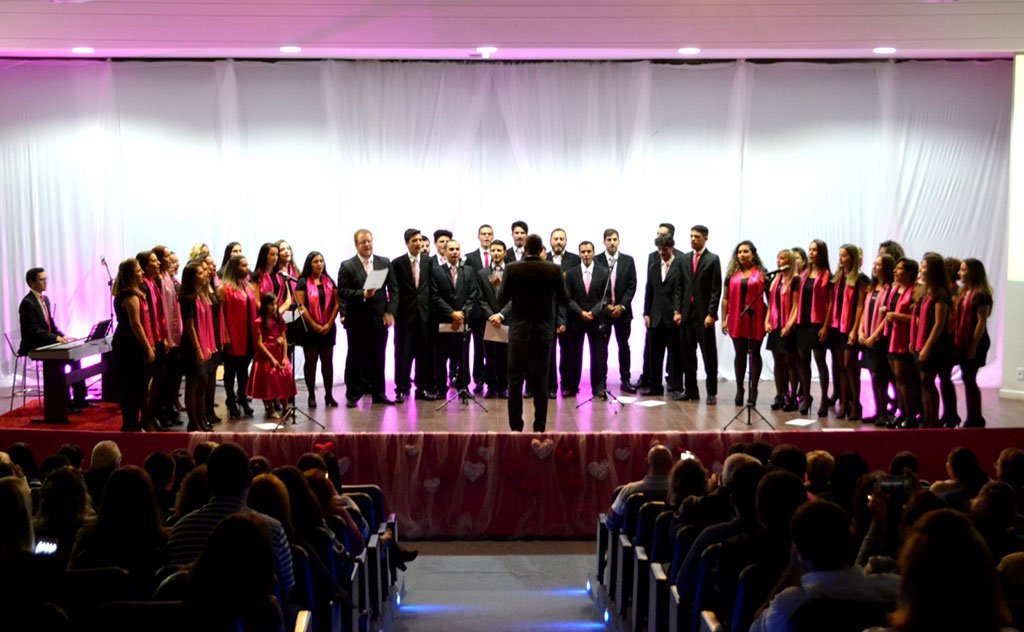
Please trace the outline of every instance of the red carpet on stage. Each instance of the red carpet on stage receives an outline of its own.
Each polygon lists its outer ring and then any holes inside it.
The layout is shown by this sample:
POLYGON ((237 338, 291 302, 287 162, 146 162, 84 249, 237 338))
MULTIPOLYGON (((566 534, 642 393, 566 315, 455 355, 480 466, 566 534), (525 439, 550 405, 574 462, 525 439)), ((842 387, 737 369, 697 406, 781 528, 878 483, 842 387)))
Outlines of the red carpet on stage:
POLYGON ((168 451, 207 440, 236 442, 252 454, 266 455, 275 465, 295 462, 301 454, 329 444, 339 459, 345 483, 376 483, 384 489, 403 536, 413 538, 581 537, 594 535, 596 515, 608 507, 614 487, 644 476, 646 450, 655 442, 663 442, 677 451, 691 450, 711 469, 719 469, 731 443, 761 439, 773 444, 792 443, 805 450, 824 449, 834 454, 854 449, 867 459, 870 467, 884 469, 897 450, 913 450, 921 460, 924 479, 945 479, 944 461, 951 448, 962 445, 972 448, 989 472, 1001 448, 1024 445, 1024 429, 868 431, 856 432, 628 432, 517 434, 505 432, 451 433, 327 433, 215 432, 121 433, 117 406, 103 403, 73 417, 70 426, 29 423, 42 412, 36 403, 0 417, 0 449, 16 441, 27 441, 39 458, 52 453, 64 442, 78 443, 87 454, 99 440, 114 439, 121 447, 126 462, 139 464, 152 451, 168 451))

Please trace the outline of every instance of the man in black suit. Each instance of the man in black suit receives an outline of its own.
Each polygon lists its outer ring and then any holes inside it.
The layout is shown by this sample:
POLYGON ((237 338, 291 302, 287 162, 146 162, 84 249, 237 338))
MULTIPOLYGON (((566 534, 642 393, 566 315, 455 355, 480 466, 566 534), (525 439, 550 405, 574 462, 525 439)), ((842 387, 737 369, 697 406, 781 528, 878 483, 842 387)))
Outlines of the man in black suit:
MULTIPOLYGON (((501 307, 511 303, 509 314, 509 394, 508 407, 510 428, 514 431, 523 431, 523 404, 522 391, 524 379, 528 374, 533 384, 546 383, 556 325, 556 308, 567 306, 568 297, 560 268, 542 260, 543 242, 539 235, 529 235, 526 239, 524 260, 506 268, 498 300, 501 307)), ((546 427, 548 397, 539 387, 534 393, 534 432, 543 432, 546 427)))
POLYGON ((632 311, 631 304, 636 291, 637 281, 635 262, 631 256, 619 252, 619 235, 617 230, 610 228, 604 231, 604 243, 606 250, 594 258, 596 264, 610 270, 611 278, 609 288, 608 303, 605 308, 606 324, 605 334, 609 341, 613 331, 617 342, 621 391, 629 393, 636 393, 636 386, 630 381, 631 355, 629 340, 631 329, 632 311))
MULTIPOLYGON (((498 289, 504 276, 505 264, 504 259, 506 252, 504 241, 494 239, 490 246, 490 255, 491 267, 478 271, 478 299, 479 309, 486 320, 491 321, 492 317, 502 311, 498 304, 498 289)), ((484 345, 486 356, 486 378, 487 390, 484 398, 508 397, 508 344, 484 340, 484 345)), ((500 326, 500 321, 493 325, 500 326)))
POLYGON ((699 344, 706 373, 707 405, 717 404, 717 382, 718 364, 715 325, 723 285, 720 258, 706 249, 708 227, 701 225, 694 225, 689 234, 692 251, 680 257, 684 283, 676 309, 684 316, 681 333, 685 391, 679 399, 700 400, 696 374, 696 351, 699 344))
MULTIPOLYGON (((42 267, 36 267, 28 270, 25 278, 30 290, 23 298, 19 306, 19 317, 21 336, 18 354, 24 355, 33 350, 47 345, 69 341, 55 323, 52 316, 52 308, 48 298, 44 295, 48 282, 48 275, 42 267)), ((78 381, 71 386, 73 394, 72 408, 82 408, 90 405, 86 400, 87 390, 84 382, 78 381)), ((76 361, 69 364, 75 369, 80 368, 80 363, 76 361)))
POLYGON ((579 246, 581 264, 565 273, 566 285, 569 296, 566 339, 567 351, 562 362, 568 365, 562 387, 562 397, 574 396, 578 392, 582 370, 583 341, 585 336, 589 345, 590 363, 590 378, 592 395, 607 398, 607 345, 605 311, 609 289, 610 274, 608 269, 594 263, 594 243, 584 240, 579 246))
MULTIPOLYGON (((650 331, 646 329, 645 336, 642 370, 640 378, 637 384, 638 388, 642 388, 650 386, 650 331)), ((674 233, 675 229, 674 224, 667 222, 662 222, 658 227, 656 233, 656 238, 665 235, 672 237, 674 240, 674 233)), ((649 253, 646 265, 646 269, 648 269, 660 260, 660 255, 657 249, 649 253)), ((677 258, 681 257, 683 253, 677 249, 673 248, 673 256, 677 258)), ((672 363, 675 359, 669 356, 669 362, 672 363)), ((670 363, 667 369, 671 370, 672 366, 670 363)))
POLYGON ((373 403, 394 404, 386 395, 384 374, 385 362, 385 351, 389 328, 394 324, 399 295, 394 273, 388 258, 373 255, 373 235, 368 229, 359 229, 353 234, 357 255, 343 262, 338 273, 337 289, 343 313, 348 345, 345 372, 347 408, 354 408, 361 397, 367 393, 371 395, 373 403), (370 270, 388 270, 384 286, 375 290, 362 289, 370 270))
MULTIPOLYGON (((549 237, 550 250, 546 253, 547 260, 560 266, 563 274, 574 267, 580 265, 580 257, 574 253, 566 251, 567 235, 564 229, 556 228, 551 233, 549 237)), ((559 355, 558 371, 556 372, 555 352, 553 346, 549 369, 548 392, 549 398, 554 398, 557 394, 559 380, 565 381, 568 366, 563 359, 566 353, 565 328, 561 327, 557 332, 559 355)), ((565 320, 565 313, 560 313, 560 320, 565 320)))
POLYGON ((416 388, 415 399, 432 401, 437 398, 433 393, 433 368, 428 352, 428 329, 430 321, 430 272, 433 266, 431 258, 423 252, 423 243, 427 241, 418 229, 409 228, 404 234, 407 251, 392 261, 399 297, 395 323, 395 402, 403 403, 411 390, 411 373, 413 361, 416 366, 416 388))
MULTIPOLYGON (((469 321, 473 345, 473 370, 474 392, 478 394, 483 392, 485 378, 486 374, 483 332, 486 321, 475 304, 470 308, 469 321)), ((488 224, 483 224, 478 229, 479 248, 465 255, 465 265, 476 271, 490 267, 490 257, 489 248, 494 236, 493 228, 488 224)))
POLYGON ((682 316, 674 310, 679 300, 678 296, 682 289, 683 277, 679 259, 674 254, 674 238, 663 234, 655 240, 659 255, 658 260, 649 267, 644 302, 644 320, 650 336, 650 385, 639 392, 646 395, 663 395, 661 376, 666 349, 669 355, 668 370, 668 389, 674 392, 682 391, 681 363, 679 357, 681 349, 679 324, 682 316))
MULTIPOLYGON (((478 299, 478 285, 476 273, 472 268, 461 264, 461 245, 453 239, 446 243, 446 265, 432 268, 430 279, 431 305, 436 322, 450 324, 451 330, 458 330, 467 324, 470 310, 474 308, 478 299)), ((469 383, 468 338, 464 333, 439 333, 439 345, 437 357, 441 360, 440 366, 435 366, 435 371, 444 371, 444 359, 449 358, 458 358, 458 371, 454 386, 459 390, 466 389, 469 383)))
POLYGON ((525 255, 524 249, 525 241, 529 231, 527 223, 521 219, 513 222, 511 226, 512 236, 512 247, 506 250, 505 263, 509 264, 523 259, 525 255))

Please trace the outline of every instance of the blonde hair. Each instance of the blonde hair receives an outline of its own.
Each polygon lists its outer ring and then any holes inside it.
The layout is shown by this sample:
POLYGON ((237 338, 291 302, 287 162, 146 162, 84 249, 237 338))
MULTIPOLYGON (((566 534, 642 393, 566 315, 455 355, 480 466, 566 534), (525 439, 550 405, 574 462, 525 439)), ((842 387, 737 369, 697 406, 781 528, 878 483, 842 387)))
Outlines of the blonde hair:
MULTIPOLYGON (((850 268, 845 274, 845 278, 847 286, 856 287, 861 274, 861 269, 863 261, 863 256, 861 248, 852 244, 844 244, 840 246, 840 250, 845 250, 852 261, 850 268)), ((842 270, 838 270, 837 275, 842 274, 842 270)))

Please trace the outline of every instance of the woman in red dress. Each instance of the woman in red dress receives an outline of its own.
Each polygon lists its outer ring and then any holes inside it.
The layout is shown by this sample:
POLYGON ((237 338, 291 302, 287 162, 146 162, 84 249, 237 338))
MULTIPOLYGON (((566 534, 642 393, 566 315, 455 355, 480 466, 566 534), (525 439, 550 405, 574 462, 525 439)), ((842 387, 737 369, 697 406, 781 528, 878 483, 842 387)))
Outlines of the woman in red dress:
POLYGON ((840 419, 860 420, 862 413, 860 398, 859 328, 863 313, 869 280, 861 271, 862 258, 861 249, 853 244, 844 244, 839 249, 839 264, 834 279, 834 288, 830 314, 830 338, 834 361, 840 364, 838 373, 841 408, 836 417, 840 419))
POLYGON ((902 427, 915 428, 919 425, 917 417, 920 411, 920 384, 911 347, 911 325, 913 309, 913 293, 919 269, 917 261, 904 257, 897 262, 894 273, 894 280, 896 284, 895 296, 889 298, 893 308, 886 312, 886 333, 889 337, 888 358, 896 380, 899 414, 886 424, 889 428, 902 427))
POLYGON ((765 324, 766 312, 764 298, 767 280, 765 270, 757 253, 756 247, 748 239, 739 243, 727 268, 722 301, 722 330, 732 338, 735 352, 734 367, 737 386, 736 405, 743 405, 745 372, 749 353, 751 368, 751 390, 747 401, 751 404, 756 404, 758 385, 762 368, 762 361, 760 353, 761 343, 765 335, 765 324))
POLYGON ((278 409, 283 407, 286 400, 295 396, 295 388, 291 365, 287 356, 286 324, 280 314, 277 298, 274 294, 264 293, 261 297, 259 313, 254 328, 256 353, 249 379, 247 396, 264 400, 268 419, 280 419, 281 415, 278 409))

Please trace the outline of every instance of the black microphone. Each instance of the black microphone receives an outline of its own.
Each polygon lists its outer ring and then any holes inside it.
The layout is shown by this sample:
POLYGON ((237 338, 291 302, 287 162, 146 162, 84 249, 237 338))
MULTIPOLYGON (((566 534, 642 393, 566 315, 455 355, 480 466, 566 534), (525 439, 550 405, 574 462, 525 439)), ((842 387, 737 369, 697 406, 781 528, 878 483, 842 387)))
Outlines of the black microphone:
POLYGON ((775 270, 768 272, 767 275, 772 276, 784 271, 788 270, 790 267, 789 265, 784 265, 775 270))
POLYGON ((298 279, 288 274, 283 270, 280 270, 276 273, 280 276, 290 281, 294 282, 298 282, 298 279))
POLYGON ((100 261, 102 265, 106 265, 106 263, 105 256, 101 256, 100 259, 100 261))

